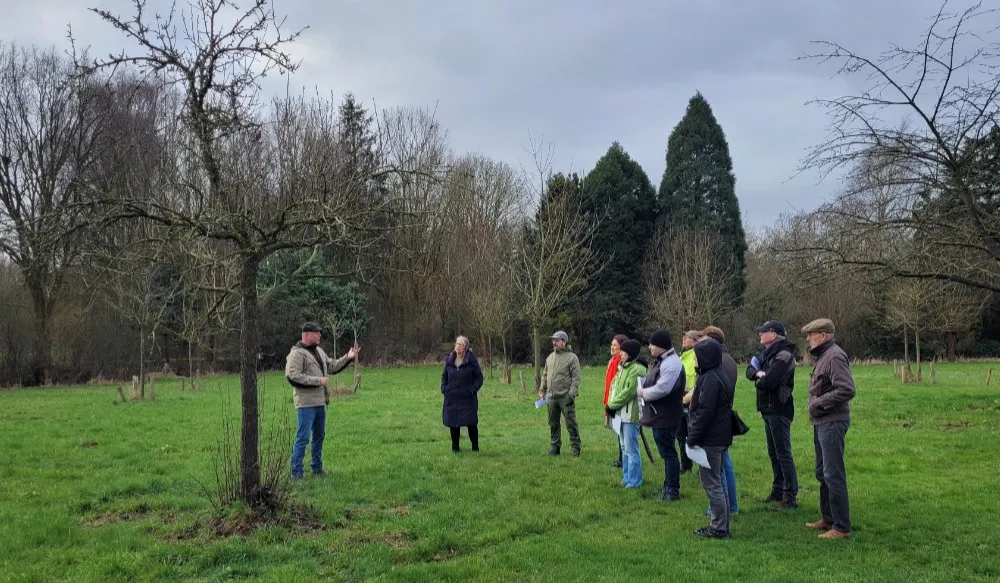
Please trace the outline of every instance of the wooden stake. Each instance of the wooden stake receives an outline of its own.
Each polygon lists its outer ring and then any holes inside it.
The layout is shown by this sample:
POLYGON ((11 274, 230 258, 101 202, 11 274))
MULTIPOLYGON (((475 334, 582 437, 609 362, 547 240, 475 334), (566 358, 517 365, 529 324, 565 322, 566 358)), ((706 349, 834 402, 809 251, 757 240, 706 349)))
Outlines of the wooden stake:
POLYGON ((936 358, 931 361, 930 366, 931 384, 935 384, 936 382, 936 358))
POLYGON ((180 391, 183 392, 185 391, 185 385, 186 379, 183 377, 181 377, 180 382, 180 391))
POLYGON ((139 378, 137 375, 133 375, 132 380, 132 389, 131 400, 138 400, 140 395, 140 387, 139 378))
POLYGON ((526 387, 524 379, 523 370, 520 370, 519 373, 521 389, 522 394, 523 393, 527 393, 526 387))
POLYGON ((986 379, 986 383, 987 387, 990 383, 992 374, 992 369, 991 367, 988 371, 986 379))
POLYGON ((155 374, 150 373, 149 377, 150 387, 150 400, 155 401, 155 374))
POLYGON ((124 390, 121 384, 117 386, 117 391, 121 398, 123 402, 127 402, 128 400, 126 397, 124 390))

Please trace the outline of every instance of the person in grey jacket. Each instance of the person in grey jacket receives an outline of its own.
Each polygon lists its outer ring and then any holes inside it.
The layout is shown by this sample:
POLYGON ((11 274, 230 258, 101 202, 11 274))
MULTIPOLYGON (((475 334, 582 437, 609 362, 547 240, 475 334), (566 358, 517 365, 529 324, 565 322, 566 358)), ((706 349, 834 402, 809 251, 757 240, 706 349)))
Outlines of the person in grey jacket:
POLYGON ((848 359, 844 351, 834 343, 835 326, 830 319, 817 319, 803 327, 815 364, 809 385, 809 418, 814 428, 815 474, 820 484, 820 502, 821 520, 805 524, 809 528, 826 530, 819 538, 838 539, 850 537, 851 523, 845 465, 844 461, 845 439, 850 423, 850 402, 857 393, 848 359))
POLYGON ((342 357, 336 360, 330 359, 319 345, 323 329, 317 323, 307 322, 301 326, 301 341, 294 345, 286 359, 285 374, 286 378, 293 388, 293 398, 296 409, 298 425, 291 460, 291 476, 294 481, 303 478, 305 449, 312 434, 311 459, 311 470, 314 475, 323 475, 322 449, 325 436, 326 407, 329 403, 330 395, 327 376, 340 372, 357 357, 361 347, 355 345, 342 357))
POLYGON ((680 464, 675 445, 683 451, 684 443, 676 437, 683 412, 682 398, 684 394, 686 378, 683 365, 676 353, 668 329, 659 329, 650 336, 649 347, 653 360, 649 368, 642 387, 638 389, 638 396, 644 403, 640 420, 642 426, 650 427, 659 452, 664 461, 665 476, 661 500, 668 503, 680 499, 680 464))

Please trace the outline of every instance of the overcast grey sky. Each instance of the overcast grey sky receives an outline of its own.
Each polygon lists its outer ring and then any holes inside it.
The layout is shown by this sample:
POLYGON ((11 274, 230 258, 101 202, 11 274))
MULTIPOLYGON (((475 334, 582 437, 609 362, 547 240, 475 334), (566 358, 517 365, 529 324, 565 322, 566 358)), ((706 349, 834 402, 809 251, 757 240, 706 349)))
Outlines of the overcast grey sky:
MULTIPOLYGON (((323 0, 276 0, 276 11, 288 14, 289 27, 310 26, 293 51, 304 60, 290 85, 339 95, 351 91, 367 105, 434 107, 455 151, 478 151, 517 164, 531 162, 525 151, 530 136, 554 143, 556 169, 586 172, 616 139, 639 162, 657 188, 663 173, 666 141, 695 91, 702 91, 727 135, 734 164, 737 192, 745 220, 756 226, 770 224, 781 212, 814 207, 837 191, 838 183, 808 175, 789 180, 807 148, 825 138, 827 117, 807 100, 846 94, 858 80, 832 78, 833 68, 793 59, 809 51, 810 40, 834 40, 873 57, 894 42, 912 47, 941 4, 938 0, 845 0, 811 3, 794 0, 702 0, 687 2, 660 0, 323 0)), ((0 21, 0 39, 64 46, 69 22, 80 44, 104 53, 127 46, 120 35, 85 9, 91 5, 130 15, 130 3, 122 0, 5 0, 0 21)), ((150 0, 148 10, 167 3, 150 0)), ((956 11, 969 3, 952 0, 956 11)))

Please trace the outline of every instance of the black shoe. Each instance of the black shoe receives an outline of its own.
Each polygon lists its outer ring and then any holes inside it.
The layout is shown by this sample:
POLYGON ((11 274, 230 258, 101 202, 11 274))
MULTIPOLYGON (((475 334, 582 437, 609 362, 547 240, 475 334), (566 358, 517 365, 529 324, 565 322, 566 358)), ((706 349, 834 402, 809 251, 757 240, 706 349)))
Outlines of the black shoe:
POLYGON ((775 509, 775 511, 779 512, 783 511, 796 510, 799 506, 796 499, 788 498, 784 498, 775 509))
POLYGON ((612 467, 617 468, 621 468, 623 465, 621 460, 617 460, 612 463, 612 467))
POLYGON ((660 502, 672 502, 680 500, 680 496, 678 492, 664 491, 660 502))
POLYGON ((552 448, 548 451, 547 455, 551 456, 555 456, 560 455, 560 451, 559 448, 552 448))
POLYGON ((328 475, 324 470, 320 470, 318 471, 312 471, 312 475, 315 477, 324 477, 328 475))
POLYGON ((478 446, 473 446, 475 447, 472 447, 471 451, 475 452, 479 452, 480 451, 478 446))
POLYGON ((292 474, 290 478, 293 481, 302 481, 303 479, 303 475, 296 474, 292 474))
POLYGON ((773 492, 766 498, 761 500, 762 503, 772 503, 776 502, 779 503, 785 500, 783 496, 773 492))
POLYGON ((694 535, 695 534, 702 537, 716 539, 732 539, 730 532, 718 531, 713 529, 709 527, 704 527, 706 528, 701 528, 694 531, 694 535))
POLYGON ((580 457, 581 453, 579 449, 574 449, 576 450, 572 450, 571 455, 574 457, 580 457))
POLYGON ((453 454, 460 454, 461 450, 459 449, 453 449, 451 450, 453 454))

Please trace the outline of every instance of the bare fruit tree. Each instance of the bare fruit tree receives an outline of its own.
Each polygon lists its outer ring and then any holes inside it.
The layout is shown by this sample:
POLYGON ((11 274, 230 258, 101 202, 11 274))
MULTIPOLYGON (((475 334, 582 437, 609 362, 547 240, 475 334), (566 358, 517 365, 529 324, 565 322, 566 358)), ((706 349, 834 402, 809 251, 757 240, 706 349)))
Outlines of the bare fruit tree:
POLYGON ((540 328, 554 316, 557 309, 575 295, 585 290, 587 281, 603 267, 596 262, 591 246, 599 223, 587 216, 582 209, 578 184, 562 175, 551 176, 549 161, 550 157, 542 157, 537 147, 534 152, 537 170, 540 178, 541 204, 533 221, 529 222, 512 257, 512 272, 522 306, 522 314, 529 322, 532 332, 535 389, 541 385, 542 360, 540 328))
POLYGON ((284 20, 275 14, 272 0, 256 0, 241 8, 226 0, 197 0, 164 16, 147 14, 143 0, 134 0, 134 15, 125 18, 99 8, 93 11, 141 49, 112 55, 93 64, 98 68, 137 67, 140 71, 162 77, 183 94, 183 105, 166 123, 175 123, 175 159, 164 196, 99 197, 95 200, 106 213, 120 219, 139 218, 165 225, 178 239, 215 241, 208 249, 217 260, 232 263, 236 274, 235 293, 239 298, 241 393, 240 499, 253 507, 270 507, 277 498, 261 482, 257 372, 260 315, 257 281, 261 262, 272 253, 288 249, 334 244, 348 253, 367 253, 386 235, 387 216, 396 209, 392 196, 372 197, 371 184, 382 176, 399 174, 397 167, 382 165, 363 173, 341 173, 338 157, 336 104, 324 99, 285 98, 265 109, 260 103, 262 77, 271 73, 289 74, 298 68, 287 49, 302 31, 285 32, 284 20))
POLYGON ((826 262, 904 278, 945 280, 995 292, 1000 291, 1000 214, 996 205, 1000 184, 994 162, 1000 148, 1000 45, 995 34, 1000 21, 1000 12, 979 3, 959 12, 949 12, 945 2, 914 49, 893 45, 879 56, 863 56, 836 42, 817 42, 818 51, 806 58, 837 65, 839 74, 863 79, 870 84, 859 93, 816 102, 829 113, 832 129, 828 140, 815 148, 803 161, 801 170, 819 170, 823 176, 836 171, 861 169, 874 179, 857 183, 862 188, 889 187, 893 197, 888 203, 895 212, 878 215, 852 213, 850 208, 823 208, 819 214, 837 214, 833 223, 846 237, 828 237, 827 243, 808 250, 823 255, 826 262), (831 245, 859 231, 896 233, 895 237, 912 241, 902 256, 883 258, 865 248, 831 245))

